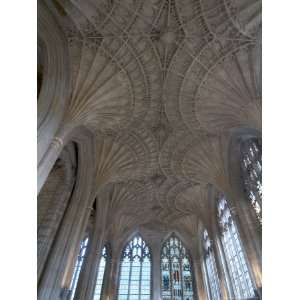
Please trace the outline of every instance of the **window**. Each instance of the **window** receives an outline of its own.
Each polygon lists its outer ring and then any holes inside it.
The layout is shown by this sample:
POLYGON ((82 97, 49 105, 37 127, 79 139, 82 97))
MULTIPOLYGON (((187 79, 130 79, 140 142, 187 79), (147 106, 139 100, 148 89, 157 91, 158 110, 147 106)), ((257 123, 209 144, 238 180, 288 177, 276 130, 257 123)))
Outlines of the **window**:
POLYGON ((97 276, 94 294, 93 300, 100 300, 102 296, 103 290, 103 281, 107 263, 108 259, 110 259, 110 247, 107 245, 105 245, 100 253, 101 258, 100 259, 97 276))
POLYGON ((212 300, 221 300, 220 287, 220 286, 216 265, 215 258, 211 242, 208 235, 207 231, 205 229, 203 237, 204 251, 204 261, 207 275, 208 283, 210 291, 210 295, 212 300))
POLYGON ((228 205, 225 198, 220 198, 218 205, 218 217, 221 230, 222 234, 221 237, 221 241, 224 249, 226 262, 227 262, 229 273, 233 287, 235 296, 238 299, 247 299, 255 296, 254 288, 246 262, 242 247, 236 227, 231 215, 228 205))
POLYGON ((77 285, 79 277, 80 272, 83 264, 86 253, 87 248, 89 240, 87 236, 80 244, 80 248, 79 255, 78 255, 74 270, 71 281, 70 290, 71 290, 71 294, 70 299, 73 300, 74 298, 77 285))
POLYGON ((161 253, 161 280, 162 300, 190 300, 194 299, 192 274, 191 261, 190 257, 187 251, 180 240, 173 234, 171 236, 163 245, 161 253))
POLYGON ((254 209, 258 219, 261 224, 262 218, 261 204, 262 202, 262 170, 261 149, 258 142, 258 139, 249 139, 242 142, 241 145, 241 156, 242 160, 241 162, 242 176, 244 185, 244 189, 246 194, 254 209))
POLYGON ((120 273, 118 293, 118 300, 151 300, 151 253, 149 248, 141 237, 142 236, 137 235, 126 245, 122 252, 120 269, 120 273))

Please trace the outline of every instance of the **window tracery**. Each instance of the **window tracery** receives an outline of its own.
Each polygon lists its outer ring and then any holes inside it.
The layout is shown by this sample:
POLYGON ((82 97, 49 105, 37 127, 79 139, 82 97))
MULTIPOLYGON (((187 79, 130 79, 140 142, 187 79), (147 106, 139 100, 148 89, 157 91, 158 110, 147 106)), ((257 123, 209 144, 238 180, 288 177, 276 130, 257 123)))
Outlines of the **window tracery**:
POLYGON ((150 249, 140 235, 137 235, 127 244, 123 250, 121 258, 120 273, 118 293, 118 300, 151 300, 151 253, 150 249))
POLYGON ((190 300, 194 299, 193 282, 191 259, 187 251, 180 241, 173 233, 170 238, 163 244, 161 252, 161 280, 162 300, 190 300))
POLYGON ((220 284, 218 275, 214 253, 212 246, 211 240, 209 238, 208 233, 205 229, 203 236, 204 252, 204 261, 207 275, 208 283, 210 291, 210 295, 212 300, 221 300, 220 288, 220 284))
POLYGON ((78 255, 73 273, 70 286, 71 293, 70 298, 70 300, 73 300, 75 295, 76 288, 77 286, 80 273, 85 257, 89 239, 87 236, 86 238, 81 241, 80 246, 79 254, 78 255))
POLYGON ((104 276, 106 271, 106 267, 109 259, 111 258, 110 247, 107 245, 105 245, 100 253, 101 256, 98 268, 96 283, 95 287, 93 300, 100 300, 102 296, 103 292, 103 286, 104 276))
POLYGON ((241 156, 242 160, 241 164, 244 187, 245 192, 253 207, 260 223, 261 223, 262 219, 262 209, 261 205, 262 201, 262 170, 261 149, 259 145, 258 139, 253 138, 242 142, 241 145, 241 156))
POLYGON ((233 286, 235 297, 238 299, 247 299, 255 296, 255 289, 253 285, 247 265, 244 253, 242 249, 241 243, 235 223, 232 218, 230 210, 226 201, 224 197, 219 200, 218 205, 218 218, 220 226, 221 232, 221 240, 224 250, 225 254, 225 258, 228 266, 230 278, 233 286))

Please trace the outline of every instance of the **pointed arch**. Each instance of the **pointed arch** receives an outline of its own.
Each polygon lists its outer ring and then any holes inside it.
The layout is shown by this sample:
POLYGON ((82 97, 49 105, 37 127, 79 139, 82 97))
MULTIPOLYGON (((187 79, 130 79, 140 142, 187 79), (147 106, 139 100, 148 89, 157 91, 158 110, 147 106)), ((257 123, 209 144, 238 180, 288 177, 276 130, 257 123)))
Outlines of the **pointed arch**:
POLYGON ((146 243, 138 232, 124 247, 122 251, 121 258, 120 269, 119 274, 120 274, 119 278, 118 295, 117 300, 129 300, 136 299, 151 300, 151 270, 152 256, 150 247, 146 243))
POLYGON ((190 300, 195 299, 194 286, 194 282, 191 257, 188 251, 185 247, 180 239, 173 232, 163 244, 161 250, 161 286, 162 300, 190 300))

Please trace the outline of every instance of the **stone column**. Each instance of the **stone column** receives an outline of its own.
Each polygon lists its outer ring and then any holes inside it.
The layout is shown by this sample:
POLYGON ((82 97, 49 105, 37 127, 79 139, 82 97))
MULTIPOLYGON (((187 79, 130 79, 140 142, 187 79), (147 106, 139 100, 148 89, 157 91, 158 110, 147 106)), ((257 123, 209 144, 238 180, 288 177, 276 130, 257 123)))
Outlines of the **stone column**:
POLYGON ((256 287, 260 288, 262 285, 262 267, 261 269, 262 264, 261 241, 261 226, 257 220, 253 220, 249 215, 253 212, 249 210, 253 208, 249 206, 247 213, 239 208, 234 216, 234 218, 243 248, 244 248, 247 261, 250 267, 250 275, 252 276, 255 283, 256 287))
POLYGON ((106 267, 105 268, 103 280, 102 287, 102 299, 100 300, 108 300, 109 298, 109 282, 110 278, 109 277, 111 272, 112 266, 111 257, 109 257, 107 261, 106 267))
POLYGON ((258 227, 254 230, 247 226, 246 218, 235 215, 234 217, 234 221, 236 225, 238 233, 241 243, 242 250, 244 251, 246 262, 247 263, 250 276, 257 290, 256 291, 261 298, 262 277, 261 260, 261 248, 259 254, 256 247, 257 243, 262 243, 257 233, 258 227))
MULTIPOLYGON (((221 299, 224 300, 231 299, 229 296, 230 293, 227 288, 226 275, 226 270, 224 270, 224 266, 223 262, 224 262, 223 249, 219 249, 220 244, 218 244, 220 241, 218 237, 219 237, 219 233, 217 221, 217 213, 214 209, 213 213, 209 236, 212 240, 212 248, 215 259, 216 267, 219 280, 220 286, 221 299), (223 261, 222 261, 221 257, 223 257, 223 261)), ((233 296, 232 292, 231 294, 231 298, 233 296)), ((231 289, 231 286, 229 286, 229 289, 231 289)))
POLYGON ((161 275, 160 258, 160 254, 161 246, 160 239, 158 239, 152 243, 151 242, 152 257, 152 299, 159 300, 161 299, 161 275))
POLYGON ((109 275, 108 285, 106 291, 106 299, 104 300, 115 300, 117 296, 118 283, 119 267, 120 264, 119 263, 118 256, 116 256, 116 252, 114 251, 112 252, 111 267, 109 275))
POLYGON ((194 284, 197 294, 198 299, 208 299, 206 296, 205 287, 203 279, 203 276, 205 273, 202 268, 201 254, 198 254, 193 257, 193 268, 194 280, 194 284))
POLYGON ((102 248, 104 245, 104 235, 107 213, 108 215, 108 199, 97 199, 96 206, 96 214, 95 225, 93 229, 93 233, 91 238, 91 242, 85 261, 82 271, 81 271, 77 287, 77 291, 75 297, 76 300, 86 300, 93 299, 94 290, 96 282, 97 276, 98 268, 100 261, 102 248))
POLYGON ((66 36, 61 27, 58 20, 46 1, 38 1, 37 6, 38 12, 37 16, 38 28, 38 41, 43 44, 45 51, 45 65, 47 66, 43 71, 43 79, 37 105, 37 145, 37 159, 38 165, 37 190, 39 192, 45 181, 63 147, 63 141, 54 138, 59 128, 62 124, 66 107, 71 94, 71 73, 68 44, 66 36))
POLYGON ((64 154, 64 161, 63 165, 55 165, 54 168, 49 175, 50 176, 47 180, 46 185, 42 190, 38 197, 38 231, 37 235, 38 239, 37 257, 38 277, 38 282, 42 273, 58 229, 69 201, 75 182, 75 173, 68 156, 64 154))
POLYGON ((225 256, 221 242, 218 236, 215 236, 214 243, 213 243, 216 255, 215 254, 216 260, 216 264, 219 276, 220 276, 220 281, 221 287, 222 297, 227 296, 227 299, 234 299, 234 294, 233 287, 231 282, 227 265, 225 258, 225 256))
POLYGON ((204 257, 203 255, 201 263, 202 262, 203 277, 203 281, 205 286, 206 294, 206 298, 209 300, 211 300, 211 294, 210 287, 208 281, 208 277, 207 270, 205 264, 204 257))

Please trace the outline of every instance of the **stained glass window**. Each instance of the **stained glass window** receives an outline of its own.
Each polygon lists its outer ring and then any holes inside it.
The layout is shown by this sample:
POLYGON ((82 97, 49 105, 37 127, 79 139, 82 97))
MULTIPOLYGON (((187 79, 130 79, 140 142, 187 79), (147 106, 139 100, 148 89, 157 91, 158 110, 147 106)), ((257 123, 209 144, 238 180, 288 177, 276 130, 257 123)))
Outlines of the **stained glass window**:
POLYGON ((80 246, 79 254, 77 258, 77 259, 73 273, 72 277, 71 282, 70 288, 71 292, 70 300, 73 300, 74 298, 77 285, 80 273, 84 260, 86 253, 87 248, 89 239, 87 237, 81 241, 80 246))
POLYGON ((215 258, 213 249, 211 241, 209 238, 207 231, 205 229, 203 237, 204 251, 204 259, 208 282, 209 287, 210 291, 210 295, 212 300, 221 300, 220 287, 220 285, 217 271, 215 258))
POLYGON ((190 300, 194 299, 193 284, 193 277, 192 272, 191 259, 187 251, 180 240, 173 234, 172 234, 170 238, 164 243, 161 252, 161 280, 162 300, 190 300))
POLYGON ((96 282, 93 300, 100 300, 102 296, 103 290, 103 283, 106 267, 107 263, 110 258, 110 247, 107 245, 105 245, 100 253, 101 256, 99 264, 96 282))
POLYGON ((261 151, 261 147, 259 146, 258 139, 249 139, 242 142, 241 145, 241 157, 242 159, 241 166, 245 192, 255 211, 258 219, 261 224, 262 218, 262 205, 261 207, 262 199, 262 168, 261 151))
POLYGON ((123 250, 121 259, 120 272, 119 284, 118 293, 118 300, 151 300, 151 252, 149 248, 141 236, 137 235, 127 244, 123 250))
POLYGON ((247 266, 245 257, 237 229, 235 223, 232 218, 230 210, 226 201, 224 197, 219 200, 218 207, 218 217, 221 230, 221 241, 224 249, 226 262, 227 262, 229 273, 233 287, 236 299, 247 299, 255 296, 254 287, 252 280, 250 278, 250 274, 247 266))

